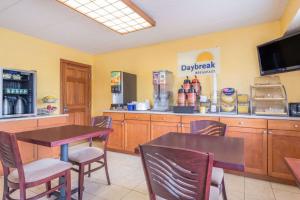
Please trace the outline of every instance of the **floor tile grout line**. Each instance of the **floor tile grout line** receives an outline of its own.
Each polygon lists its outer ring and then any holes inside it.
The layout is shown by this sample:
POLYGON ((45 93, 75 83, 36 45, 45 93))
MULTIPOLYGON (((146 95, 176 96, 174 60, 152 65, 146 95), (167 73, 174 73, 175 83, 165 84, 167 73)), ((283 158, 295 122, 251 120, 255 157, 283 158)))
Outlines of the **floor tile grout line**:
POLYGON ((243 177, 244 181, 244 200, 246 200, 246 181, 245 176, 243 177))

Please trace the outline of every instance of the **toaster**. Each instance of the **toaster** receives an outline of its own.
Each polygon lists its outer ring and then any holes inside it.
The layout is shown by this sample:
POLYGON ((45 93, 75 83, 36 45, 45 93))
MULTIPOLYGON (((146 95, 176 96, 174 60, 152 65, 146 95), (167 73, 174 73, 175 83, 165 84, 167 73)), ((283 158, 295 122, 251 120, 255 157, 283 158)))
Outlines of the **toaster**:
POLYGON ((289 115, 292 117, 300 117, 300 103, 289 103, 289 115))

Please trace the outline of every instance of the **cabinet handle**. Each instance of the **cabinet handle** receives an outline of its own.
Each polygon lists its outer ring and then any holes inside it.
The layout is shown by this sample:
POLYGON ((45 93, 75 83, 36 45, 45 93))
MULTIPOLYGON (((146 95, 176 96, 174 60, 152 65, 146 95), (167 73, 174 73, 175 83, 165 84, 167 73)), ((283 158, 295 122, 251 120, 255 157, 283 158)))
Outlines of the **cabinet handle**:
POLYGON ((272 131, 268 131, 269 134, 272 134, 272 131))
POLYGON ((294 128, 298 128, 299 126, 300 125, 296 124, 295 123, 294 128))
POLYGON ((184 127, 184 124, 181 124, 181 127, 184 127))
POLYGON ((243 125, 244 123, 245 122, 241 121, 240 120, 239 125, 243 125))
POLYGON ((264 129, 263 134, 267 134, 267 131, 265 130, 264 129))

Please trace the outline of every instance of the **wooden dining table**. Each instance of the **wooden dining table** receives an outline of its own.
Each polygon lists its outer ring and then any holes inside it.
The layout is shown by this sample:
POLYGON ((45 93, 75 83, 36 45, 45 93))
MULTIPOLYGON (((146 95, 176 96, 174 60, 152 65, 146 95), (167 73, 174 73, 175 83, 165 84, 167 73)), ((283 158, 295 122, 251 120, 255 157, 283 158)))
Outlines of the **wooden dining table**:
MULTIPOLYGON (((69 144, 75 142, 81 141, 90 138, 99 137, 103 135, 108 134, 112 131, 112 129, 106 128, 102 128, 90 126, 74 125, 66 125, 68 126, 63 126, 48 128, 34 130, 21 132, 16 135, 18 140, 30 143, 44 146, 49 147, 53 147, 60 146, 60 160, 68 162, 68 152, 69 144)), ((61 188, 59 199, 65 199, 65 190, 61 188)), ((60 183, 62 183, 65 181, 63 179, 59 179, 60 183)))
POLYGON ((224 137, 211 136, 194 134, 187 134, 172 132, 157 138, 145 144, 146 145, 155 145, 171 147, 180 148, 190 150, 194 150, 202 152, 209 152, 214 154, 214 166, 217 167, 230 170, 234 170, 244 172, 245 163, 244 158, 244 141, 242 138, 224 137))

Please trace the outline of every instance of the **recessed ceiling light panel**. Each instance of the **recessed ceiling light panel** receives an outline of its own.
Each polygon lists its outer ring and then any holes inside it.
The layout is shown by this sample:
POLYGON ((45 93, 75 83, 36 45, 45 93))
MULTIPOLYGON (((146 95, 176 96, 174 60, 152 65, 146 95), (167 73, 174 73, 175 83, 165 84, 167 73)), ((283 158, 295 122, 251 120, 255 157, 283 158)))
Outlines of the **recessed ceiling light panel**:
POLYGON ((67 6, 85 15, 88 17, 93 19, 111 29, 121 34, 124 34, 144 29, 149 28, 155 26, 155 21, 150 17, 130 0, 56 0, 62 3, 67 6))

